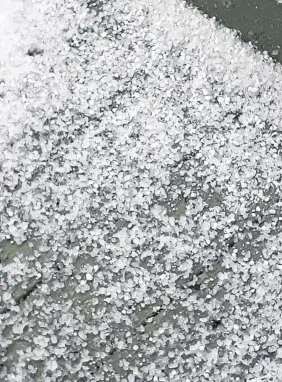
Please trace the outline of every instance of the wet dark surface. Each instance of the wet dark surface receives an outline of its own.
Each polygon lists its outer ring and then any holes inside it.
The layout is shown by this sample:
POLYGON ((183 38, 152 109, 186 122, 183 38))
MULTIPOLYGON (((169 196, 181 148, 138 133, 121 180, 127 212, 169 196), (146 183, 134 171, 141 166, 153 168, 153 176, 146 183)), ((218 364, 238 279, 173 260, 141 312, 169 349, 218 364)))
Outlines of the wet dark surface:
POLYGON ((196 6, 202 11, 208 15, 214 17, 228 27, 237 30, 244 41, 252 42, 259 50, 266 51, 274 58, 282 63, 282 4, 278 4, 278 0, 188 0, 188 2, 196 6))

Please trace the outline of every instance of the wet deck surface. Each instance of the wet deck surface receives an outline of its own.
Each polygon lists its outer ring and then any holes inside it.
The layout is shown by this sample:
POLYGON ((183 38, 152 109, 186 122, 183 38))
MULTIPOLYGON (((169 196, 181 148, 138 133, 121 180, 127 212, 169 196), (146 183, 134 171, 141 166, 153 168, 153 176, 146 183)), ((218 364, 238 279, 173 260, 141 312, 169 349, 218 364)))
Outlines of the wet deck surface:
POLYGON ((188 2, 193 4, 209 16, 214 17, 226 26, 239 31, 239 34, 244 41, 252 42, 259 50, 266 51, 274 58, 282 63, 282 5, 275 0, 189 0, 188 2))

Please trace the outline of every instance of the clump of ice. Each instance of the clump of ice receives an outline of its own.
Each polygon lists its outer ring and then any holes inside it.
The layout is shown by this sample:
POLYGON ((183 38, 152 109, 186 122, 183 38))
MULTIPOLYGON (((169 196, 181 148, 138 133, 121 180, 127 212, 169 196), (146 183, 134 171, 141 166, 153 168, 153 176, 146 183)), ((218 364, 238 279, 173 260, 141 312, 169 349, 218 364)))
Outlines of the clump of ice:
POLYGON ((22 0, 4 0, 6 1, 1 1, 0 6, 0 18, 2 22, 1 27, 2 29, 5 33, 10 32, 11 22, 10 16, 14 16, 14 14, 22 4, 22 0))

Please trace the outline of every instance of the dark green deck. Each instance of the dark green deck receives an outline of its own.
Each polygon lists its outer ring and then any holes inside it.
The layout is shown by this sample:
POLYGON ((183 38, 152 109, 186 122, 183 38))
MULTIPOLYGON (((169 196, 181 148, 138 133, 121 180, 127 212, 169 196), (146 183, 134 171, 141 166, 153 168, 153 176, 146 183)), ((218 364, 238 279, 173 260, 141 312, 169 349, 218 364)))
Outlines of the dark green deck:
POLYGON ((188 2, 194 4, 203 12, 212 17, 216 17, 216 19, 229 28, 237 30, 244 41, 251 41, 260 51, 266 51, 274 58, 282 63, 282 4, 278 4, 278 0, 188 0, 188 2))

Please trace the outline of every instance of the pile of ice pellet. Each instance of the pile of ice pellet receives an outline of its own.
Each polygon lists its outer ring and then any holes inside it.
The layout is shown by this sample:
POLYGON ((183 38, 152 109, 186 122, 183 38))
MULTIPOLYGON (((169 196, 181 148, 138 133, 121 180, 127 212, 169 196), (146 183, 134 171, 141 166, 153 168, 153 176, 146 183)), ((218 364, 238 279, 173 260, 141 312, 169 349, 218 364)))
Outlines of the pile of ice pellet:
POLYGON ((4 382, 97 382, 183 382, 282 381, 282 245, 281 222, 282 68, 240 41, 234 34, 178 0, 25 0, 8 14, 0 29, 0 228, 0 380, 4 382))

